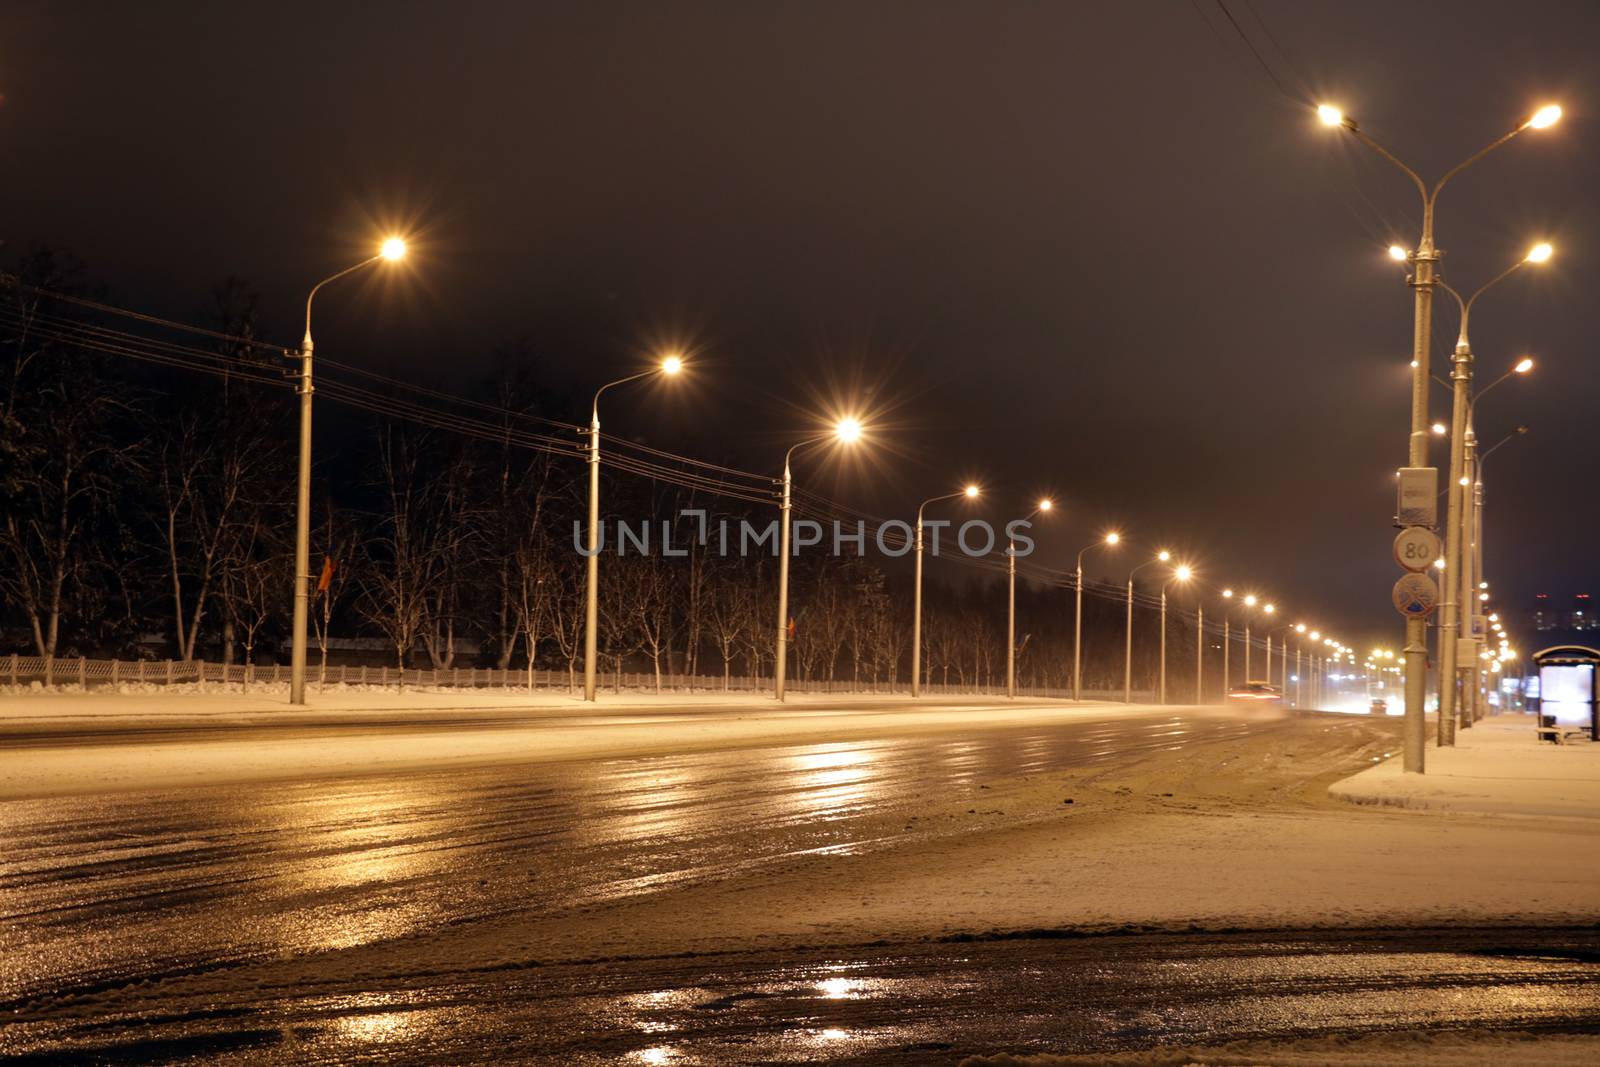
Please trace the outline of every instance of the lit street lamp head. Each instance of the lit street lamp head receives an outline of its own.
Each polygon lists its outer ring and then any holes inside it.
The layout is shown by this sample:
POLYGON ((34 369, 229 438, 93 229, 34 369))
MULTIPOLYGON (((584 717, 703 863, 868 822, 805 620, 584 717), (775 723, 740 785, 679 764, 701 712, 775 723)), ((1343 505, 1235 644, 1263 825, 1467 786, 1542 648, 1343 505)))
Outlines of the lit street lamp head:
POLYGON ((1158 561, 1162 562, 1166 562, 1170 560, 1171 556, 1170 552, 1167 550, 1159 550, 1157 557, 1158 561))
POLYGON ((1305 624, 1297 624, 1295 628, 1296 632, 1303 634, 1307 632, 1307 628, 1305 624))
POLYGON ((404 258, 407 250, 405 241, 398 237, 390 237, 382 243, 379 254, 385 259, 391 261, 397 261, 404 258))
POLYGON ((1221 596, 1226 599, 1231 599, 1234 595, 1232 588, 1222 589, 1221 596))
POLYGON ((1244 602, 1247 607, 1252 607, 1256 606, 1258 599, 1254 594, 1244 596, 1244 602))
POLYGON ((1174 578, 1181 582, 1186 582, 1190 580, 1193 573, 1191 568, 1187 565, 1180 565, 1174 569, 1174 578))
POLYGON ((1534 362, 1531 357, 1525 357, 1513 367, 1514 372, 1520 374, 1524 374, 1530 371, 1534 367, 1534 362))
POLYGON ((1120 535, 1116 532, 1112 532, 1107 534, 1104 540, 1107 545, 1117 545, 1120 541, 1120 535))
POLYGON ((980 494, 980 487, 975 484, 968 484, 964 490, 964 495, 969 499, 978 497, 980 494))
POLYGON ((663 358, 660 367, 661 372, 668 376, 673 376, 679 374, 683 368, 683 360, 678 354, 672 354, 663 358))
POLYGON ((1043 498, 1038 501, 1037 510, 1041 512, 1050 512, 1053 508, 1053 501, 1049 498, 1043 498))
POLYGON ((1526 262, 1535 263, 1543 263, 1549 260, 1553 254, 1553 246, 1547 242, 1542 242, 1535 245, 1526 256, 1526 262))
POLYGON ((1445 435, 1448 431, 1446 425, 1441 422, 1434 422, 1431 428, 1433 433, 1440 436, 1445 435))
POLYGON ((1399 245, 1391 245, 1388 249, 1388 253, 1391 259, 1402 263, 1408 259, 1408 253, 1406 249, 1399 245))
POLYGON ((1263 611, 1267 614, 1271 614, 1275 613, 1276 609, 1274 604, 1269 603, 1263 606, 1263 611))
POLYGON ((835 436, 838 441, 849 444, 859 441, 862 435, 863 429, 859 420, 853 417, 846 417, 839 420, 835 426, 835 436))
POLYGON ((1341 110, 1328 104, 1322 104, 1317 107, 1317 114, 1320 121, 1325 125, 1331 127, 1336 127, 1344 124, 1345 116, 1341 110))
POLYGON ((1562 108, 1558 105, 1551 104, 1540 108, 1527 122, 1527 126, 1538 129, 1543 129, 1553 126, 1562 117, 1562 108))

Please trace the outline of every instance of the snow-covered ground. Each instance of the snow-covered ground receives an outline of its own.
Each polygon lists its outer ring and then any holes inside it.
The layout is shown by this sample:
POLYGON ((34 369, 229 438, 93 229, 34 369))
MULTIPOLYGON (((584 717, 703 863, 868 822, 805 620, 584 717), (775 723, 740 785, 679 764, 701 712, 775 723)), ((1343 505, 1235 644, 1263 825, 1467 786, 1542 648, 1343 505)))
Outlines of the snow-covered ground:
POLYGON ((1387 760, 1330 786, 1330 795, 1353 802, 1442 811, 1600 818, 1600 746, 1580 740, 1562 746, 1537 739, 1535 715, 1507 714, 1486 718, 1471 729, 1459 731, 1455 747, 1428 747, 1424 774, 1404 774, 1399 758, 1387 760))
POLYGON ((1600 1036, 1589 1035, 1477 1032, 1405 1031, 1282 1041, 1242 1041, 1213 1046, 1168 1046, 1133 1052, 1074 1055, 995 1055, 968 1057, 958 1067, 1207 1067, 1473 1067, 1586 1067, 1600 1061, 1600 1036))

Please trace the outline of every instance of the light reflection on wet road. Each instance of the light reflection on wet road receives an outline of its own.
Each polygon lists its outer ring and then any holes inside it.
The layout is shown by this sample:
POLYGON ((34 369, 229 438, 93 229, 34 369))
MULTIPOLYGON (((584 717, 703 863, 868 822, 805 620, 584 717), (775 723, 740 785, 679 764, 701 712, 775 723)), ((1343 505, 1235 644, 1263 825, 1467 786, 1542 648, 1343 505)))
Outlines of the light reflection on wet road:
POLYGON ((0 863, 0 1002, 212 967, 221 963, 346 947, 511 912, 525 915, 734 874, 786 856, 887 844, 860 836, 860 817, 914 806, 920 797, 990 778, 1094 765, 1168 747, 1177 733, 1193 741, 1222 741, 1271 726, 1208 714, 1075 722, 1043 728, 994 730, 961 737, 872 740, 337 780, 0 803, 0 829, 8 844, 0 863))
POLYGON ((1099 766, 1181 746, 1232 741, 1283 725, 1218 715, 1180 713, 937 735, 323 781, 0 803, 0 1019, 0 1055, 95 1050, 109 1059, 202 1059, 245 1063, 542 1061, 563 1063, 952 1062, 961 1052, 1094 1049, 1345 1029, 1427 1025, 1566 1026, 1600 1015, 1600 933, 1539 931, 1054 938, 430 971, 373 975, 318 967, 351 947, 429 934, 508 915, 535 916, 735 874, 806 853, 876 849, 935 832, 905 820, 929 794, 971 788, 989 779, 1099 766))

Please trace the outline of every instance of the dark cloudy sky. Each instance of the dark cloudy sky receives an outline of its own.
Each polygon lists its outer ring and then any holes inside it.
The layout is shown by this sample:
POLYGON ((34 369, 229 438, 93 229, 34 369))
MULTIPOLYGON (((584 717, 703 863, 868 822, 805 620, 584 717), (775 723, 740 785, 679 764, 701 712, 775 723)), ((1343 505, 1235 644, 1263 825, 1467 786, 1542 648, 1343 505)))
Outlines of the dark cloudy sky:
MULTIPOLYGON (((1404 458, 1411 297, 1383 247, 1416 239, 1416 195, 1399 174, 1323 126, 1293 97, 1330 98, 1432 177, 1553 99, 1567 108, 1557 129, 1524 135, 1447 190, 1437 223, 1449 280, 1471 288, 1543 236, 1557 244, 1557 261, 1486 296, 1473 326, 1485 373, 1532 353, 1540 367, 1483 402, 1481 434, 1492 441, 1521 421, 1534 432, 1496 455, 1489 470, 1489 573, 1515 599, 1600 587, 1590 531, 1598 521, 1592 295, 1600 281, 1600 152, 1595 148, 1600 7, 1582 4, 1229 2, 1288 92, 1276 88, 1211 0, 1029 3, 50 3, 9 0, 0 10, 0 235, 14 247, 38 238, 71 246, 123 302, 191 319, 212 283, 238 273, 263 291, 274 337, 292 345, 303 290, 394 226, 415 234, 417 254, 403 278, 354 284, 319 309, 319 350, 362 365, 466 390, 499 342, 530 337, 553 390, 578 390, 634 367, 653 344, 686 343, 700 362, 693 389, 673 398, 639 392, 608 407, 607 427, 689 453, 772 467, 811 407, 877 397, 886 463, 819 487, 870 509, 899 512, 970 473, 1017 503, 1048 487, 1069 509, 1047 558, 1113 521, 1147 542, 1173 543, 1219 583, 1259 586, 1302 615, 1365 639, 1390 635, 1392 469, 1404 458)), ((1447 351, 1455 316, 1440 314, 1437 351, 1447 351)))

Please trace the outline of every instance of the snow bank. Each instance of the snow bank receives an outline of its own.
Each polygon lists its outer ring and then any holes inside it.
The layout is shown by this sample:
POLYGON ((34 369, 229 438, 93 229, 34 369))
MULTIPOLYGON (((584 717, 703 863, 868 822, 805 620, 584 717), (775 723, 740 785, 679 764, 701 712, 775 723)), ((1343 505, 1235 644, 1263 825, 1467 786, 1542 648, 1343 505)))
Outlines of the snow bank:
POLYGON ((1398 755, 1328 787, 1331 796, 1351 802, 1443 811, 1600 818, 1600 746, 1583 742, 1561 745, 1537 740, 1535 715, 1509 714, 1487 718, 1469 730, 1459 730, 1455 747, 1428 747, 1424 775, 1405 774, 1398 755))
POLYGON ((1600 1062, 1600 1036, 1539 1034, 1523 1032, 1406 1031, 1281 1041, 1243 1041, 1208 1047, 1171 1047, 1124 1053, 997 1055, 967 1057, 959 1067, 1082 1067, 1086 1065, 1126 1065, 1130 1067, 1350 1067, 1382 1064, 1397 1067, 1501 1067, 1579 1067, 1600 1062))

